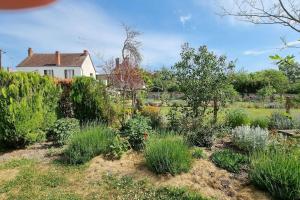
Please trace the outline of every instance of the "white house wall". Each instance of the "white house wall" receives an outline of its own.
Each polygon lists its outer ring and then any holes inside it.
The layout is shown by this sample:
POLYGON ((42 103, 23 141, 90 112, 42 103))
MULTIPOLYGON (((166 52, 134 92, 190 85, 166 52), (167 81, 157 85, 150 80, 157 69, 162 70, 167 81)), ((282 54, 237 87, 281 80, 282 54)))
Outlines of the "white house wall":
POLYGON ((53 70, 54 76, 55 77, 63 79, 65 78, 65 70, 70 70, 74 69, 74 76, 81 76, 83 75, 82 70, 80 67, 57 67, 54 66, 50 67, 17 67, 17 71, 28 72, 37 72, 41 75, 44 75, 44 70, 53 70))
POLYGON ((92 77, 96 79, 96 72, 93 65, 92 61, 90 57, 90 55, 88 55, 85 59, 82 65, 82 74, 83 76, 87 76, 92 77), (90 75, 93 74, 92 76, 90 75))

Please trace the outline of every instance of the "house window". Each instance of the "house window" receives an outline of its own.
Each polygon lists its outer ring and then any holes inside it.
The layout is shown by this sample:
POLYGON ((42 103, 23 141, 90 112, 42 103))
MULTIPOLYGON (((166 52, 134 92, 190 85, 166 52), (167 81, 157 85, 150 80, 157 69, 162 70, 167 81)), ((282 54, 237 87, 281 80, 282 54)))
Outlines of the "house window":
POLYGON ((65 79, 69 79, 74 77, 74 70, 72 69, 70 70, 66 70, 64 71, 65 75, 65 79))
POLYGON ((90 73, 90 77, 93 77, 93 73, 90 73))
POLYGON ((54 75, 54 74, 53 70, 44 70, 44 74, 45 76, 49 76, 53 77, 54 75))

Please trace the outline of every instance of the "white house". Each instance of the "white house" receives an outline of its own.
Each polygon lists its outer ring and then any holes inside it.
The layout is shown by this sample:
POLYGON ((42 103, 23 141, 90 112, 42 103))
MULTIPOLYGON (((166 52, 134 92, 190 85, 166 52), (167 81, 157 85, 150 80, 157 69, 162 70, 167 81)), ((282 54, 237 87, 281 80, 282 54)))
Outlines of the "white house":
POLYGON ((37 53, 33 53, 32 48, 28 48, 28 55, 17 67, 17 71, 30 72, 37 72, 42 75, 46 75, 51 76, 62 79, 69 79, 78 76, 87 76, 91 77, 96 78, 96 71, 90 56, 87 50, 84 50, 83 53, 61 53, 57 51, 51 54, 37 53))

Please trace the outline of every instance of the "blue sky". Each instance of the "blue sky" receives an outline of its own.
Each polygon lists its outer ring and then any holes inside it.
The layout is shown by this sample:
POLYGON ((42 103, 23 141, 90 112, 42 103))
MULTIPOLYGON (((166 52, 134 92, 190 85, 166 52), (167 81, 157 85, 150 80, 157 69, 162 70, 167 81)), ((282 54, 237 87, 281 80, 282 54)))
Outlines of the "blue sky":
POLYGON ((14 66, 27 56, 27 47, 32 47, 34 52, 53 52, 57 50, 64 52, 81 52, 84 48, 89 50, 96 65, 100 64, 102 60, 120 56, 120 51, 125 34, 120 24, 125 23, 135 28, 143 33, 140 39, 142 43, 143 67, 154 70, 164 66, 170 67, 180 59, 180 47, 185 42, 189 42, 191 46, 196 47, 207 45, 209 49, 218 54, 226 54, 231 61, 237 59, 237 68, 249 71, 254 71, 275 67, 267 56, 277 53, 281 55, 292 54, 299 56, 299 49, 280 50, 282 43, 279 37, 285 37, 290 43, 300 39, 300 35, 289 29, 280 26, 260 25, 253 25, 238 21, 230 17, 222 18, 215 14, 218 10, 218 6, 226 1, 226 6, 231 6, 231 0, 126 0, 58 0, 57 3, 39 9, 19 11, 0 11, 0 47, 8 52, 3 56, 5 66, 14 66))

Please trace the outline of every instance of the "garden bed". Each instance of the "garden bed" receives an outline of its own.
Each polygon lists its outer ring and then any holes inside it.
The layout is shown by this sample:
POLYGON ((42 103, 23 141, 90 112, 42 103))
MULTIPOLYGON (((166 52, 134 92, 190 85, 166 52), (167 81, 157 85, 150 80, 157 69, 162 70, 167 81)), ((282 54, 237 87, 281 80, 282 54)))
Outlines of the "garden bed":
MULTIPOLYGON (((113 175, 119 177, 127 176, 132 177, 136 180, 146 180, 151 184, 158 188, 167 186, 178 187, 185 187, 201 194, 205 197, 210 197, 227 200, 232 199, 258 199, 262 200, 266 199, 270 199, 269 195, 250 185, 247 178, 244 173, 237 175, 226 171, 215 166, 212 162, 207 159, 199 159, 193 162, 192 168, 189 172, 174 176, 168 175, 157 175, 147 169, 144 158, 142 154, 131 151, 123 155, 121 159, 113 161, 107 160, 100 156, 95 157, 84 169, 82 173, 83 180, 81 180, 82 188, 89 188, 89 190, 84 192, 88 194, 95 184, 103 181, 103 175, 113 175)), ((10 160, 23 157, 29 159, 34 159, 38 165, 42 165, 42 168, 47 168, 51 167, 53 159, 57 158, 57 155, 51 155, 48 153, 54 151, 48 149, 36 150, 40 147, 45 147, 44 143, 42 146, 35 145, 24 150, 17 150, 13 152, 6 153, 0 156, 0 164, 10 160), (34 153, 31 149, 35 149, 34 153)), ((15 169, 0 170, 0 174, 8 171, 6 170, 13 170, 12 180, 19 172, 15 169)), ((67 169, 69 167, 60 166, 58 173, 67 169)), ((72 188, 76 187, 76 183, 69 183, 68 187, 72 188)), ((77 178, 70 174, 67 178, 72 180, 77 178)), ((206 150, 204 151, 209 155, 212 151, 206 150)))

